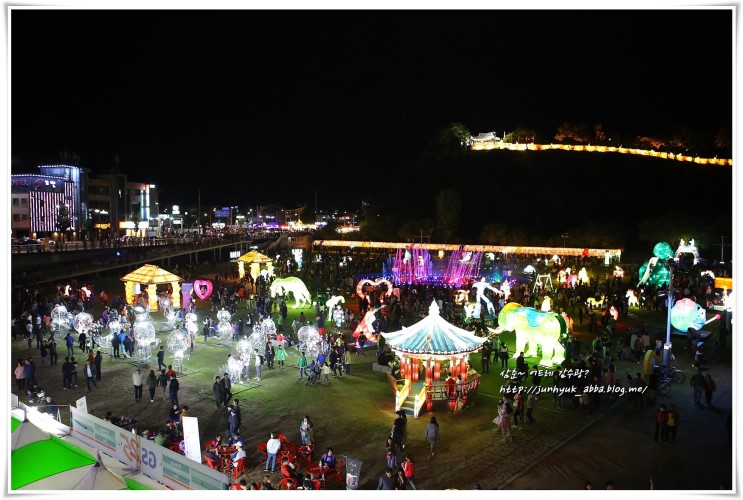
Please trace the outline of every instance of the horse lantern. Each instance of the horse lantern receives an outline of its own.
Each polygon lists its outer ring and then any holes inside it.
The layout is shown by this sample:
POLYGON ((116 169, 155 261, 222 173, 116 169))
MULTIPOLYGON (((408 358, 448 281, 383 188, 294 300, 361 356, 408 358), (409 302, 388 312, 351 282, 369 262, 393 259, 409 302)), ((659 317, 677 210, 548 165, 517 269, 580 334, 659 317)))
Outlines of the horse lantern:
POLYGON ((294 309, 300 308, 300 304, 305 303, 305 306, 312 306, 311 297, 308 289, 301 279, 294 277, 289 277, 287 278, 278 278, 274 280, 270 287, 270 292, 272 297, 283 296, 288 292, 293 293, 296 302, 294 306, 294 309))

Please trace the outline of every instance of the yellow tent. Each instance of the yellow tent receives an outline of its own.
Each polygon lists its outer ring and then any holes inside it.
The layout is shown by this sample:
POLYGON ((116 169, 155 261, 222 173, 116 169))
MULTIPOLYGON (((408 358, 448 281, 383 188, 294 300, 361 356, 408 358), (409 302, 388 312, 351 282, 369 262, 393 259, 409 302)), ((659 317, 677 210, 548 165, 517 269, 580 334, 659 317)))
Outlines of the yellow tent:
POLYGON ((154 311, 158 309, 158 305, 156 289, 156 285, 170 283, 172 286, 173 291, 171 299, 173 304, 176 305, 180 303, 180 283, 184 279, 158 267, 151 264, 146 264, 120 279, 125 282, 126 300, 131 305, 134 301, 134 294, 133 287, 135 283, 147 286, 147 291, 149 298, 150 311, 154 311))
POLYGON ((273 274, 273 268, 272 259, 261 253, 255 250, 253 250, 238 258, 237 260, 239 268, 239 277, 243 278, 245 273, 243 265, 247 263, 251 265, 251 275, 255 280, 260 273, 260 264, 266 264, 266 268, 269 274, 273 274))

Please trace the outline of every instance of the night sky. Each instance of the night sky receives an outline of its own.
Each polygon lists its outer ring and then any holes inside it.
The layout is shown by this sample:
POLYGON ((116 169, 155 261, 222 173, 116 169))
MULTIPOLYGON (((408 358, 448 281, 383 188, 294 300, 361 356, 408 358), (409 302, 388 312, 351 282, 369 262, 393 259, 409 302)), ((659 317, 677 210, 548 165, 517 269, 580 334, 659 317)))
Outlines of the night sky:
POLYGON ((412 164, 437 132, 456 121, 474 132, 505 131, 524 125, 550 136, 563 121, 604 125, 604 130, 640 135, 659 134, 681 126, 712 137, 722 127, 732 128, 732 14, 730 10, 584 11, 124 11, 14 10, 11 14, 11 172, 33 172, 38 164, 59 163, 59 150, 79 153, 82 165, 97 173, 109 173, 117 155, 130 180, 154 183, 163 190, 160 203, 195 203, 199 186, 203 205, 252 205, 272 202, 313 207, 317 189, 320 208, 358 208, 358 200, 370 191, 383 188, 379 182, 412 164))

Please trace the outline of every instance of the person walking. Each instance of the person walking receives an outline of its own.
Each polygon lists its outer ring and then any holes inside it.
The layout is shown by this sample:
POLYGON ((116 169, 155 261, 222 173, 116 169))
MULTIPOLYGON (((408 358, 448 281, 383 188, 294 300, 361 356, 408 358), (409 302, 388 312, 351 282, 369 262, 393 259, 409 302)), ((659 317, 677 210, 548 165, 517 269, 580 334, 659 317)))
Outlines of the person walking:
POLYGON ((674 444, 676 435, 679 422, 679 416, 678 411, 675 404, 670 404, 668 410, 667 428, 668 430, 668 440, 674 444))
POLYGON ((87 390, 88 392, 92 392, 91 383, 97 388, 97 385, 95 380, 96 376, 96 371, 95 366, 89 359, 83 369, 86 382, 87 390))
POLYGON ((229 409, 229 413, 227 422, 228 426, 227 434, 228 438, 232 438, 239 430, 239 425, 238 420, 237 413, 233 405, 229 409))
MULTIPOLYGON (((438 442, 440 436, 439 429, 439 425, 435 416, 432 416, 430 421, 427 425, 424 433, 424 437, 430 444, 429 454, 428 459, 433 458, 435 454, 435 449, 438 442)), ((414 485, 412 489, 415 489, 414 485)))
POLYGON ((154 403, 154 399, 156 390, 158 385, 158 379, 154 371, 155 370, 150 370, 148 375, 146 381, 150 396, 151 403, 154 403))
POLYGON ((690 386, 693 387, 693 398, 694 402, 697 406, 701 406, 701 399, 702 395, 705 390, 706 382, 701 370, 698 369, 695 374, 691 377, 690 386))
POLYGON ((414 463, 411 456, 408 455, 402 465, 402 469, 404 473, 406 483, 414 490, 416 490, 415 483, 414 467, 414 463))
POLYGON ((216 376, 212 388, 216 403, 217 411, 221 410, 223 404, 224 398, 224 390, 223 386, 221 382, 221 377, 216 376))
POLYGON ((142 389, 143 389, 142 385, 143 383, 141 373, 141 369, 137 368, 132 374, 132 380, 134 388, 134 393, 135 401, 139 401, 142 397, 142 389))
POLYGON ((283 370, 286 358, 286 351, 282 343, 276 350, 276 360, 278 364, 279 367, 283 370))
POLYGON ((69 331, 65 337, 65 343, 67 348, 68 354, 70 357, 74 356, 74 338, 70 332, 69 331))
POLYGON ((31 357, 30 357, 25 360, 24 369, 24 377, 26 384, 28 388, 33 388, 37 383, 35 376, 36 368, 31 357))
POLYGON ((96 380, 98 381, 102 380, 101 379, 102 356, 100 350, 97 350, 96 355, 94 359, 94 363, 96 370, 96 380))
POLYGON ((158 370, 158 371, 162 369, 162 367, 166 366, 164 362, 164 354, 165 354, 163 345, 161 345, 157 354, 158 370))
POLYGON ((177 380, 177 376, 174 372, 171 376, 169 383, 169 394, 171 403, 175 405, 179 405, 178 398, 178 392, 180 388, 178 378, 177 380))
POLYGON ((656 412, 655 418, 656 424, 655 428, 654 441, 657 443, 659 439, 659 434, 661 442, 667 442, 668 438, 668 429, 667 425, 668 419, 668 414, 665 405, 661 404, 659 408, 656 412))
POLYGON ((705 377, 704 386, 705 399, 709 408, 712 408, 712 398, 713 394, 716 390, 716 385, 714 381, 708 373, 705 377))
POLYGON ((166 395, 168 383, 168 377, 164 368, 159 371, 161 372, 159 376, 158 377, 158 384, 162 391, 162 398, 163 402, 166 398, 166 395))

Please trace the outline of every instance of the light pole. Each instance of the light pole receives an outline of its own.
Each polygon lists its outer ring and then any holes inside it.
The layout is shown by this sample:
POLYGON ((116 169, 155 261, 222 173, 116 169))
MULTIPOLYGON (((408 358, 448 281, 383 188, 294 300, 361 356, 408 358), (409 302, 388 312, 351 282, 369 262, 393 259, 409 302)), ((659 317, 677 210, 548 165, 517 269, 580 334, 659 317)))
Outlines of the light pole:
POLYGON ((568 234, 567 232, 563 232, 561 235, 561 237, 563 240, 563 248, 565 251, 566 247, 566 239, 568 238, 568 234))
POLYGON ((668 259, 668 266, 670 271, 667 301, 667 322, 666 341, 663 347, 662 364, 668 367, 672 366, 671 365, 672 346, 671 339, 671 311, 673 304, 673 278, 675 262, 673 259, 668 259))

